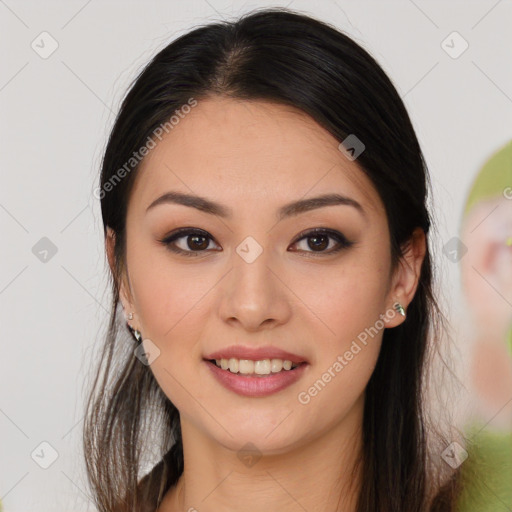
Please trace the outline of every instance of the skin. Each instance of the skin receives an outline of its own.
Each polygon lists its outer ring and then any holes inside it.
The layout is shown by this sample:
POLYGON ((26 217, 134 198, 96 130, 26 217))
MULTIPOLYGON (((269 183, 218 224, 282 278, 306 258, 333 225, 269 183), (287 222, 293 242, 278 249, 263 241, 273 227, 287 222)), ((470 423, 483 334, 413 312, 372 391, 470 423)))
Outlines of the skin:
POLYGON ((510 300, 512 296, 512 246, 506 243, 512 236, 512 201, 503 197, 494 197, 479 202, 470 211, 463 224, 461 236, 468 250, 461 260, 461 279, 473 322, 473 331, 476 335, 470 366, 470 375, 473 392, 474 413, 488 426, 509 431, 512 417, 512 362, 506 344, 507 331, 512 327, 512 308, 510 300))
MULTIPOLYGON (((126 271, 121 284, 121 297, 125 311, 134 315, 130 323, 161 351, 150 367, 158 383, 180 412, 186 470, 175 487, 169 490, 158 512, 189 511, 268 510, 294 511, 355 510, 355 497, 361 478, 348 475, 362 442, 361 435, 365 388, 375 366, 382 340, 382 330, 306 405, 298 402, 297 394, 308 389, 349 348, 359 333, 370 327, 385 313, 385 326, 392 329, 404 320, 391 309, 397 299, 406 309, 416 290, 426 242, 422 230, 418 231, 396 272, 391 272, 389 232, 383 205, 374 187, 355 161, 350 161, 339 151, 336 139, 305 114, 289 107, 261 101, 240 101, 215 97, 202 101, 147 155, 137 176, 128 207, 126 271), (238 343, 250 346, 272 345, 302 356, 310 363, 301 379, 286 389, 267 397, 243 397, 223 387, 212 375, 203 358, 207 353, 238 343), (327 206, 278 221, 275 212, 287 202, 335 192, 351 197, 363 207, 364 215, 350 205, 327 206), (234 210, 229 220, 182 205, 166 204, 145 211, 155 199, 170 190, 205 196, 234 210), (174 242, 185 251, 203 244, 207 249, 194 258, 175 254, 158 241, 179 227, 201 228, 213 238, 195 244, 186 236, 174 242), (327 237, 325 247, 315 250, 314 239, 297 237, 302 231, 320 227, 338 231, 355 244, 336 253, 328 254, 338 243, 327 237), (250 265, 240 257, 235 248, 249 235, 264 249, 250 265), (237 457, 238 451, 248 442, 255 444, 262 458, 249 468, 237 457)), ((112 269, 114 238, 109 230, 107 249, 112 269)))

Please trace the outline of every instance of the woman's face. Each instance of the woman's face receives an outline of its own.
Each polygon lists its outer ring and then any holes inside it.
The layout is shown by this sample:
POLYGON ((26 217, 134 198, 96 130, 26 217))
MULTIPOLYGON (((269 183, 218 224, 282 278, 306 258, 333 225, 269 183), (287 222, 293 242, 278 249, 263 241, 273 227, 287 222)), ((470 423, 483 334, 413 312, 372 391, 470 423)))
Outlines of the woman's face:
POLYGON ((130 324, 141 331, 152 362, 150 367, 163 391, 179 410, 181 419, 222 445, 236 450, 250 440, 261 450, 276 453, 319 436, 346 422, 361 420, 364 391, 376 363, 384 324, 391 328, 402 320, 391 308, 399 291, 392 276, 388 225, 381 199, 361 169, 338 149, 338 141, 305 114, 285 106, 264 102, 213 98, 200 101, 145 157, 132 191, 127 214, 127 280, 122 287, 123 305, 135 314, 130 324), (224 385, 218 377, 219 372, 229 373, 241 387, 246 379, 272 379, 281 383, 281 373, 265 377, 249 377, 216 368, 205 357, 233 346, 282 349, 305 361, 298 378, 279 391, 256 391, 249 396, 224 385), (169 192, 199 196, 219 206, 215 214, 187 205, 163 201, 150 207, 159 198, 169 192), (306 203, 307 207, 285 208, 290 204, 334 193, 347 199, 337 204, 306 203), (183 234, 169 243, 170 236, 183 227, 197 232, 183 234), (306 232, 320 227, 330 233, 306 237, 306 232))

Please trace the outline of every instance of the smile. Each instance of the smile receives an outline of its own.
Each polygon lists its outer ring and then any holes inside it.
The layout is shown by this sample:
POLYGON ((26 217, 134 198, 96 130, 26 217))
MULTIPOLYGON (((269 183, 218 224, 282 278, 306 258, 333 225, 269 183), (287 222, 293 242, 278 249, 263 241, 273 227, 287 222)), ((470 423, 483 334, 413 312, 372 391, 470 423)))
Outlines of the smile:
POLYGON ((289 360, 269 359, 256 361, 230 358, 231 359, 209 360, 203 360, 217 381, 227 389, 239 395, 251 397, 264 397, 280 391, 295 383, 304 373, 310 365, 306 362, 300 363, 293 363, 289 360))

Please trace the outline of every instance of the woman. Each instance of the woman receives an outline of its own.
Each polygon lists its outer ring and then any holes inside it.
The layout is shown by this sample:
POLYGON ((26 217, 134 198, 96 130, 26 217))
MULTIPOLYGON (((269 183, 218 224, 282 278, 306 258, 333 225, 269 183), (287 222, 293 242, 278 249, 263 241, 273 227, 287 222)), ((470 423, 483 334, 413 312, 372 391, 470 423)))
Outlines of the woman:
POLYGON ((422 153, 405 107, 389 79, 372 57, 347 36, 321 21, 283 9, 265 9, 245 16, 233 23, 217 23, 195 29, 165 47, 138 76, 124 100, 106 148, 99 186, 107 255, 113 279, 112 315, 98 375, 90 398, 84 435, 87 469, 98 508, 102 511, 198 511, 255 510, 404 511, 451 510, 456 490, 456 474, 440 455, 451 441, 432 429, 426 402, 427 371, 439 341, 427 235, 431 221, 426 205, 428 177, 422 153), (123 307, 131 339, 119 332, 118 315, 123 307), (158 464, 142 479, 143 462, 149 452, 158 464))

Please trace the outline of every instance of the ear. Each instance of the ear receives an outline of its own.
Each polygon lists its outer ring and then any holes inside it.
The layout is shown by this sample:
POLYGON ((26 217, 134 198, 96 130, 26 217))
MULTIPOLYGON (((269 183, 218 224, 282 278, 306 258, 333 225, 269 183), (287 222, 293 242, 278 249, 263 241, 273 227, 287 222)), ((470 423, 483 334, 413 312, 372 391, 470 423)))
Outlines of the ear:
POLYGON ((385 323, 387 328, 399 326, 406 318, 394 309, 394 304, 400 303, 406 312, 408 306, 412 300, 416 292, 420 277, 422 264, 426 253, 427 245, 426 235, 422 229, 418 227, 414 231, 406 245, 404 251, 393 276, 387 299, 387 312, 392 310, 394 314, 385 314, 385 323))
POLYGON ((133 312, 133 308, 131 295, 129 286, 124 271, 122 276, 118 276, 117 273, 115 261, 115 250, 116 236, 115 231, 111 228, 107 226, 107 233, 105 241, 105 247, 109 266, 111 270, 113 278, 115 279, 120 288, 119 295, 126 313, 133 312))

